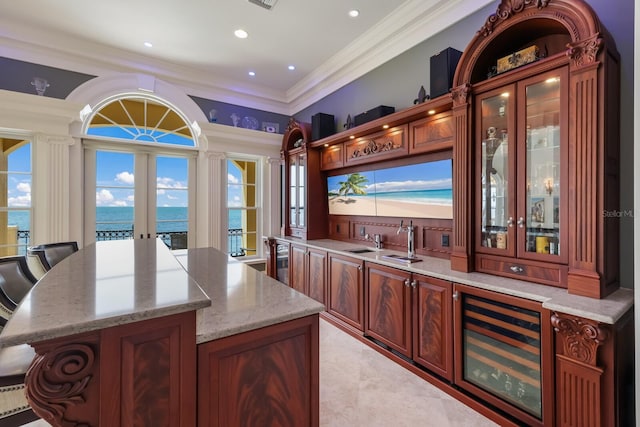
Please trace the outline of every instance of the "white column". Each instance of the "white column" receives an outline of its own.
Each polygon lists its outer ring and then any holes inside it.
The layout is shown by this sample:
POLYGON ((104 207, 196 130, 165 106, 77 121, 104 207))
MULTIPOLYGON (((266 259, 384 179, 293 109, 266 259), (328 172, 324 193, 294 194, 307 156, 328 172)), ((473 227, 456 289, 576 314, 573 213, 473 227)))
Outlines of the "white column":
POLYGON ((209 185, 208 192, 209 198, 208 202, 209 234, 209 245, 223 251, 227 251, 226 239, 228 234, 226 207, 226 185, 227 181, 225 173, 226 171, 225 162, 226 158, 225 153, 207 152, 209 175, 207 181, 209 185))
POLYGON ((281 235, 281 211, 282 207, 281 192, 281 158, 269 157, 265 161, 265 165, 263 176, 264 199, 263 200, 263 234, 269 236, 281 235))
POLYGON ((31 244, 49 243, 70 240, 70 147, 76 142, 71 136, 64 136, 36 134, 34 140, 33 163, 33 179, 32 198, 34 218, 31 244))

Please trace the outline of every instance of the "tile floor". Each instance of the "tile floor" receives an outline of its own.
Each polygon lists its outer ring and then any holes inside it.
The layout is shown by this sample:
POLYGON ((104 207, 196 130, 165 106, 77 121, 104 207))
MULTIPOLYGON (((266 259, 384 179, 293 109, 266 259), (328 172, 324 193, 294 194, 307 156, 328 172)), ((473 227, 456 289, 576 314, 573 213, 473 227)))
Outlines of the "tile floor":
MULTIPOLYGON (((476 412, 342 331, 321 319, 320 324, 320 427, 405 427, 462 427, 466 426, 481 427, 497 425, 476 412)), ((37 421, 26 425, 30 427, 44 427, 50 425, 43 421, 37 421)))

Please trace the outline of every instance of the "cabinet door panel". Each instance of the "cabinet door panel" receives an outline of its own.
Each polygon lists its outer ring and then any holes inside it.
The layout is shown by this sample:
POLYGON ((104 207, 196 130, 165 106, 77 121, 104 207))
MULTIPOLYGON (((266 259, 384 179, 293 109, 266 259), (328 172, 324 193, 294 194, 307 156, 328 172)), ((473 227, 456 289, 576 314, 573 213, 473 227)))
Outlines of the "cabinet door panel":
POLYGON ((453 381, 452 299, 452 284, 446 281, 418 275, 414 275, 415 288, 414 303, 415 322, 414 331, 414 352, 413 359, 417 362, 450 381, 453 381))
POLYGON ((347 257, 343 257, 338 255, 329 254, 329 298, 327 310, 330 314, 361 331, 364 331, 363 310, 364 305, 362 261, 347 257))
POLYGON ((307 272, 306 263, 307 251, 306 247, 291 245, 290 270, 290 287, 298 291, 307 294, 306 279, 306 270, 307 272))
POLYGON ((325 303, 326 277, 326 272, 327 254, 326 252, 309 249, 308 252, 309 271, 308 278, 308 296, 324 304, 325 303))
POLYGON ((395 269, 368 263, 366 270, 367 274, 367 281, 366 298, 367 302, 366 333, 410 358, 412 349, 411 336, 411 298, 410 273, 395 269))

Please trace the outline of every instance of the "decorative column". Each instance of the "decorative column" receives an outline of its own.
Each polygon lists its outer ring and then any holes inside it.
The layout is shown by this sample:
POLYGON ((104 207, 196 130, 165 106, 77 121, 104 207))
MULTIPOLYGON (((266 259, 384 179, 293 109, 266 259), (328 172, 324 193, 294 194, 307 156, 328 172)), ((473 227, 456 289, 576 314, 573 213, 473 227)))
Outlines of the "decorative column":
POLYGON ((31 242, 33 244, 64 241, 69 240, 70 188, 70 169, 69 152, 70 148, 75 142, 71 136, 60 136, 40 134, 36 134, 34 139, 33 162, 33 179, 32 200, 37 200, 37 205, 34 210, 34 232, 31 242))
POLYGON ((453 231, 453 244, 450 258, 452 270, 468 272, 473 270, 473 259, 471 255, 471 236, 472 222, 471 208, 473 204, 471 198, 473 177, 469 171, 473 169, 473 162, 471 138, 470 134, 472 127, 470 118, 471 102, 471 88, 469 84, 464 84, 452 89, 454 129, 453 160, 453 186, 455 190, 453 194, 453 231))
POLYGON ((208 165, 209 173, 207 181, 209 184, 208 192, 209 196, 209 202, 208 217, 210 227, 209 240, 209 245, 223 251, 227 251, 225 240, 227 237, 228 222, 225 207, 226 193, 227 195, 226 185, 227 181, 224 164, 226 157, 224 153, 214 152, 207 152, 208 165))
POLYGON ((610 334, 607 326, 592 321, 555 312, 550 319, 556 334, 556 399, 556 415, 557 425, 563 427, 596 427, 610 424, 604 422, 604 416, 611 407, 605 403, 610 399, 605 394, 604 374, 606 366, 599 366, 598 348, 607 342, 610 334))
POLYGON ((280 173, 282 162, 281 158, 267 157, 265 161, 265 169, 263 185, 264 197, 263 213, 264 234, 271 236, 280 234, 282 225, 281 216, 282 203, 281 192, 281 173, 280 173))

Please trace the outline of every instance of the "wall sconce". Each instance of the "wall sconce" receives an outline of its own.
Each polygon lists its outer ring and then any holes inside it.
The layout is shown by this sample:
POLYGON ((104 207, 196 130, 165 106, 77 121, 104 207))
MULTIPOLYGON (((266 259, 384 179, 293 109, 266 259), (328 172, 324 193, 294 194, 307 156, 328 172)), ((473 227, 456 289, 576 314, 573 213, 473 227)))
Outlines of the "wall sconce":
POLYGON ((550 178, 549 178, 545 180, 544 184, 547 194, 551 195, 553 191, 553 180, 550 178))
POLYGON ((35 88, 37 93, 39 96, 43 96, 46 90, 50 85, 47 80, 39 77, 34 77, 31 83, 35 88))

